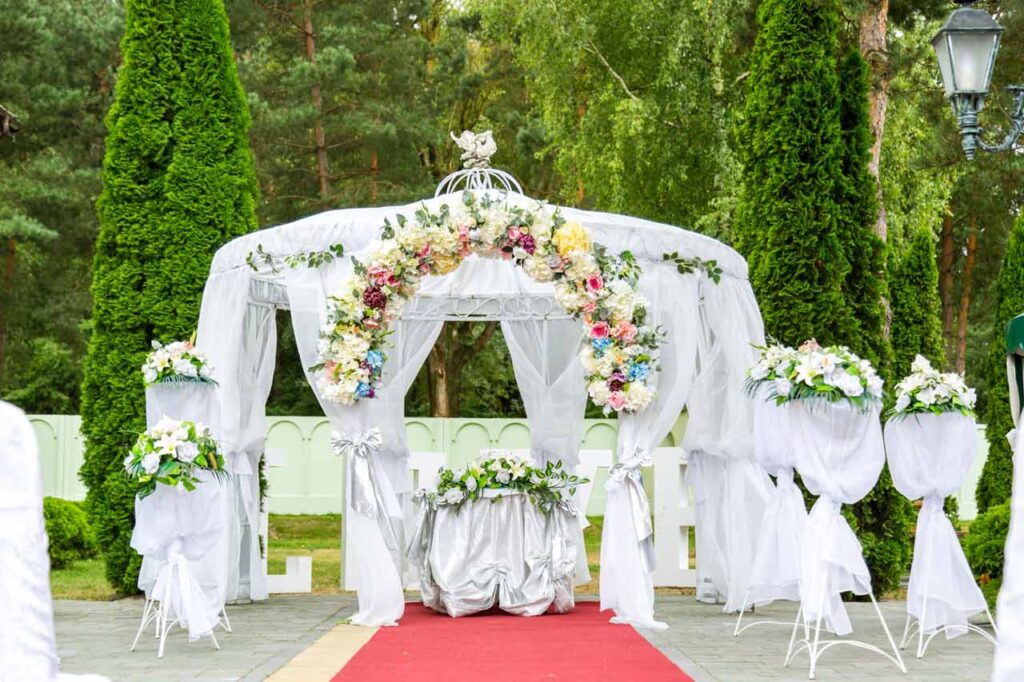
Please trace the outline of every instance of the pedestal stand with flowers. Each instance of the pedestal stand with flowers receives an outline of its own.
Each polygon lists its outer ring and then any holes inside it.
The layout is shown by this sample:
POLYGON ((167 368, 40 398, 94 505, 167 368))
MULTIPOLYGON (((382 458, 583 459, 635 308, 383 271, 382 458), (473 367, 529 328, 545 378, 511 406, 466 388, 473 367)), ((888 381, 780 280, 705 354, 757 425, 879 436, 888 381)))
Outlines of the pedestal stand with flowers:
POLYGON ((995 637, 967 620, 972 616, 984 612, 995 631, 995 625, 983 595, 975 581, 953 527, 943 508, 944 499, 959 489, 974 459, 977 433, 974 415, 975 394, 958 374, 940 372, 932 367, 926 358, 918 356, 912 366, 912 373, 899 383, 896 390, 897 400, 884 430, 887 458, 895 487, 910 500, 924 499, 918 518, 913 561, 907 595, 907 618, 900 648, 905 648, 916 633, 917 643, 916 656, 921 658, 934 637, 943 631, 950 640, 973 630, 995 645, 995 637))

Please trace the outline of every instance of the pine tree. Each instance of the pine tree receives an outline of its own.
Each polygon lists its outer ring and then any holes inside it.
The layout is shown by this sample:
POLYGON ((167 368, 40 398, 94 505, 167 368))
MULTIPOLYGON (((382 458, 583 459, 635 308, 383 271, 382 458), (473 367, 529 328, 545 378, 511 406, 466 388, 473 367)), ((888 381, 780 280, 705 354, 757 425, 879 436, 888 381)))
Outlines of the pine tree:
POLYGON ((940 311, 941 305, 938 290, 938 271, 935 255, 935 238, 930 229, 924 227, 917 230, 904 245, 902 254, 890 256, 890 291, 893 317, 891 331, 893 354, 893 376, 898 379, 909 374, 914 357, 919 354, 928 358, 936 367, 945 365, 940 311))
POLYGON ((152 339, 167 341, 188 337, 196 324, 199 302, 213 252, 227 239, 254 229, 258 190, 248 141, 249 113, 233 60, 226 15, 221 0, 128 0, 116 98, 107 118, 108 135, 103 172, 104 189, 97 203, 100 225, 93 268, 93 330, 85 367, 82 408, 86 453, 81 476, 88 488, 87 504, 105 554, 107 579, 125 593, 134 591, 140 559, 128 545, 133 523, 133 488, 121 472, 125 451, 144 424, 144 397, 140 367, 152 339))
POLYGON ((990 445, 988 454, 976 491, 976 499, 979 514, 991 507, 1007 500, 1011 496, 1013 471, 1012 449, 1005 436, 1013 427, 1006 371, 1006 354, 1005 331, 1007 323, 1014 317, 1024 312, 1024 215, 1020 215, 1010 235, 1006 253, 997 283, 997 300, 994 338, 990 344, 988 365, 989 383, 989 394, 985 413, 986 433, 990 445))
POLYGON ((835 6, 830 0, 766 0, 758 10, 760 29, 752 52, 748 95, 741 137, 744 146, 743 195, 736 219, 740 250, 748 257, 752 283, 760 305, 768 335, 786 344, 797 344, 813 336, 826 345, 854 338, 856 326, 843 294, 843 281, 851 269, 843 253, 837 200, 842 179, 843 138, 840 127, 840 100, 835 61, 837 20, 835 6))

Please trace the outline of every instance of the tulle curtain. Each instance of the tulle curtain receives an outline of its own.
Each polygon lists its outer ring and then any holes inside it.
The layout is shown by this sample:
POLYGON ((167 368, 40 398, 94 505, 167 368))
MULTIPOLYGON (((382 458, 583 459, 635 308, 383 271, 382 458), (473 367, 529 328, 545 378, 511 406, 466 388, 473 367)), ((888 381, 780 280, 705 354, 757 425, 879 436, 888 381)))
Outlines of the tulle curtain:
MULTIPOLYGON (((382 444, 369 463, 382 474, 375 479, 385 500, 386 518, 371 518, 353 509, 351 494, 346 501, 347 542, 356 550, 351 554, 354 564, 345 569, 355 571, 359 610, 351 622, 362 625, 395 625, 405 609, 402 589, 402 562, 405 515, 403 510, 411 488, 404 420, 404 397, 442 328, 443 321, 400 320, 393 324, 392 347, 376 398, 346 406, 323 399, 317 387, 315 374, 307 370, 307 377, 334 429, 350 438, 359 438, 376 428, 382 433, 382 444)), ((317 269, 294 269, 286 274, 288 295, 297 344, 304 367, 309 368, 318 362, 317 344, 319 330, 325 315, 327 297, 351 270, 350 259, 342 259, 317 269)), ((351 482, 354 462, 350 457, 345 477, 351 482)))
MULTIPOLYGON (((1014 466, 1014 481, 1011 502, 1011 521, 1005 551, 1004 583, 999 595, 997 607, 999 633, 993 672, 993 682, 1015 682, 1024 678, 1024 466, 1014 466)), ((1024 430, 1018 427, 1014 441, 1014 458, 1017 463, 1024 462, 1024 430)))

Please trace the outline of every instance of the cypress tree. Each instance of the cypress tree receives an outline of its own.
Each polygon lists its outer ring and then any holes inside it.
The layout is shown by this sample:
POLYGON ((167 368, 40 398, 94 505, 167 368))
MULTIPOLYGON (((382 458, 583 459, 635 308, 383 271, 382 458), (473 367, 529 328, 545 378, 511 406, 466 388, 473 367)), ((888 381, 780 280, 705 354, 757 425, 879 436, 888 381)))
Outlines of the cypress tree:
POLYGON ((123 592, 135 591, 139 558, 128 545, 133 523, 133 488, 122 473, 122 460, 136 433, 144 428, 144 395, 140 367, 153 339, 167 341, 189 337, 195 325, 202 291, 214 250, 227 239, 254 229, 258 187, 248 142, 249 114, 231 50, 227 18, 222 0, 128 0, 116 97, 107 118, 108 135, 103 170, 104 189, 97 203, 100 227, 93 267, 93 326, 85 369, 82 403, 86 456, 80 475, 88 489, 87 504, 105 555, 107 580, 123 592))
POLYGON ((840 237, 838 197, 842 175, 843 142, 839 116, 840 102, 835 61, 837 18, 833 0, 765 0, 757 10, 760 29, 752 52, 748 94, 741 136, 744 146, 743 194, 737 216, 738 245, 749 261, 751 282, 761 307, 767 334, 783 343, 796 344, 813 337, 826 344, 844 341, 855 336, 855 325, 843 293, 843 281, 850 270, 840 237))
POLYGON ((935 237, 929 228, 923 227, 915 231, 903 247, 903 254, 890 254, 890 284, 892 315, 891 337, 893 352, 893 376, 898 379, 909 374, 914 357, 919 354, 925 356, 938 368, 945 364, 941 323, 941 303, 938 291, 938 271, 935 255, 935 237))
POLYGON ((995 323, 995 335, 990 345, 988 362, 989 392, 985 415, 986 433, 989 444, 989 451, 976 491, 976 500, 979 514, 1009 499, 1012 491, 1013 462, 1011 447, 1005 436, 1013 427, 1006 371, 1006 353, 1005 332, 1006 324, 1014 317, 1024 312, 1024 213, 1017 220, 1008 240, 1007 249, 996 286, 997 303, 995 323))

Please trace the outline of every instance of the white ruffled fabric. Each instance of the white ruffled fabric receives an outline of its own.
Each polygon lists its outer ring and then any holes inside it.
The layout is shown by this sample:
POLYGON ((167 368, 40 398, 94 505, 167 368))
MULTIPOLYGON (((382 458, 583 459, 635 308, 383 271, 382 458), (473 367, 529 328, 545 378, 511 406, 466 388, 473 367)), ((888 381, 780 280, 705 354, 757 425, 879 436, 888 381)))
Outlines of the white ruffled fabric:
POLYGON ((801 557, 801 600, 805 622, 812 624, 820 618, 838 635, 850 634, 852 628, 840 595, 847 590, 860 595, 871 594, 871 577, 863 556, 862 546, 840 511, 842 505, 858 502, 875 486, 885 461, 885 454, 878 407, 863 412, 845 403, 831 404, 793 400, 789 405, 789 421, 798 472, 810 492, 819 496, 810 513, 806 526, 801 557))
POLYGON ((895 487, 910 500, 925 498, 918 517, 912 569, 909 583, 907 605, 908 613, 917 618, 925 635, 944 627, 948 639, 967 633, 968 618, 986 608, 984 596, 976 583, 954 529, 943 509, 943 500, 959 489, 973 461, 976 448, 976 425, 972 418, 956 413, 918 414, 889 420, 884 430, 888 463, 895 487))
POLYGON ((1024 459, 1024 429, 1017 427, 1014 442, 1014 475, 1013 494, 1011 500, 1011 521, 1005 551, 1004 581, 998 598, 997 609, 999 630, 992 678, 993 682, 1018 682, 1024 678, 1024 466, 1019 465, 1024 459))

